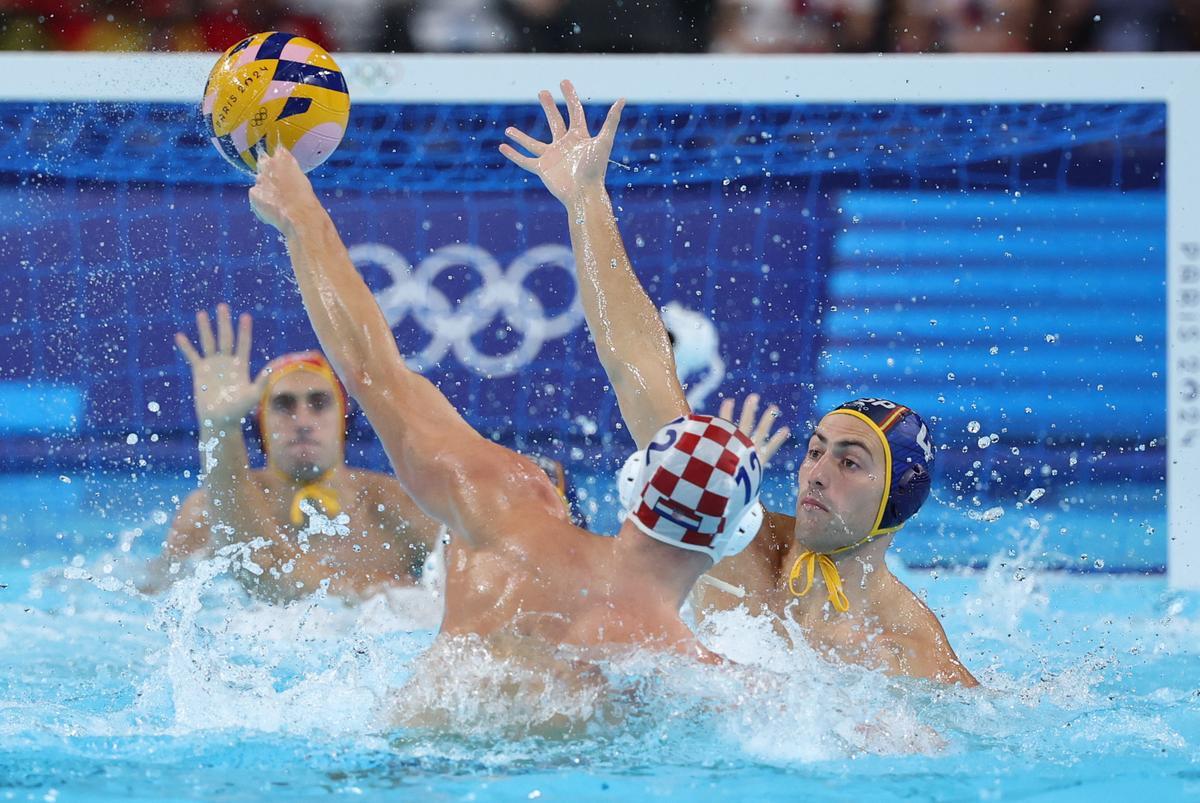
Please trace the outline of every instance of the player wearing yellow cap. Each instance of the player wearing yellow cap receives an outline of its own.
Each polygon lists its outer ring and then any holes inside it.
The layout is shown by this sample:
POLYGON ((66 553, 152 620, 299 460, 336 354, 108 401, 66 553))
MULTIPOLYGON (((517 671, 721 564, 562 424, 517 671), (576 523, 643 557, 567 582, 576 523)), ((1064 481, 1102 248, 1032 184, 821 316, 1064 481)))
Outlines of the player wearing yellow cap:
POLYGON ((278 602, 299 597, 325 586, 331 594, 352 600, 387 586, 412 585, 427 553, 437 542, 440 526, 419 510, 394 477, 346 465, 344 443, 347 414, 347 395, 320 352, 291 353, 275 359, 251 382, 248 367, 252 319, 243 313, 235 336, 230 308, 218 305, 215 333, 207 312, 198 312, 199 350, 180 332, 175 342, 191 365, 200 436, 202 486, 185 500, 170 529, 162 555, 151 566, 146 588, 157 588, 177 573, 182 562, 230 543, 260 541, 237 576, 255 595, 278 602), (255 408, 267 464, 262 470, 250 468, 241 424, 255 408))

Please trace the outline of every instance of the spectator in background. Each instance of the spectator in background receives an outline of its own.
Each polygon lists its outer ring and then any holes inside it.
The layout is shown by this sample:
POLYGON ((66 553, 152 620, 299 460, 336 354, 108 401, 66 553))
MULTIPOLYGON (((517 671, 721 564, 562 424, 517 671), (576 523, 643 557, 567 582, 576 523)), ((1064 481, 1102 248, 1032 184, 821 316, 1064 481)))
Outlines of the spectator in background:
POLYGON ((699 52, 783 53, 852 52, 1021 52, 1192 50, 1200 48, 1200 2, 1196 0, 811 0, 369 0, 59 0, 0 0, 0 50, 223 50, 247 35, 266 30, 285 30, 312 39, 332 50, 403 52, 579 52, 612 53, 699 52))
POLYGON ((1200 6, 1193 0, 1140 0, 1136 4, 1121 0, 1047 0, 1037 35, 1038 48, 1052 52, 1082 51, 1130 52, 1164 50, 1194 50, 1200 43, 1197 21, 1200 17, 1200 6))
POLYGON ((712 0, 661 0, 657 2, 630 2, 626 0, 500 0, 499 5, 514 31, 515 49, 521 52, 556 53, 576 52, 609 53, 703 52, 708 50, 711 37, 712 0))
POLYGON ((329 49, 337 49, 337 44, 327 37, 322 20, 314 15, 290 11, 285 4, 264 0, 252 3, 239 0, 204 0, 197 21, 205 50, 222 52, 244 38, 263 31, 281 30, 310 39, 329 49))
POLYGON ((376 50, 385 10, 394 0, 299 0, 287 4, 289 8, 319 18, 322 22, 324 34, 330 41, 330 45, 341 51, 360 52, 376 50))
POLYGON ((392 0, 384 6, 382 23, 373 48, 386 52, 495 52, 512 50, 514 45, 513 28, 501 11, 497 0, 392 0))
POLYGON ((0 48, 27 50, 137 51, 158 50, 199 50, 222 51, 246 36, 265 30, 287 30, 336 49, 338 43, 329 40, 321 17, 290 9, 290 4, 268 0, 148 0, 136 3, 125 0, 0 0, 0 48))
POLYGON ((881 50, 883 46, 879 36, 879 24, 885 0, 719 0, 713 26, 712 51, 719 52, 764 53, 864 52, 881 50))
POLYGON ((1200 5, 1193 0, 1175 0, 1175 8, 1171 18, 1171 27, 1164 37, 1164 49, 1181 50, 1200 50, 1200 5))
POLYGON ((895 0, 891 17, 886 24, 886 49, 895 52, 987 52, 991 53, 1026 52, 1033 49, 1032 33, 1039 0, 895 0))

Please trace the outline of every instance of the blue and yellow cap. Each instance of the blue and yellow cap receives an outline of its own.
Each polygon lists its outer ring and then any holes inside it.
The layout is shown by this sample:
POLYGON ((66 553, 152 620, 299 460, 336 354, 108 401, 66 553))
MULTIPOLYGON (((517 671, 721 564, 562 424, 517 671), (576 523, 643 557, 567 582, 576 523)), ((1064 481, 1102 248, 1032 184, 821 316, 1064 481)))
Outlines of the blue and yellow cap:
POLYGON ((840 405, 828 414, 850 415, 864 421, 880 439, 885 457, 885 489, 870 537, 895 532, 918 510, 929 496, 934 458, 933 446, 927 425, 916 412, 907 407, 885 399, 861 398, 840 405))

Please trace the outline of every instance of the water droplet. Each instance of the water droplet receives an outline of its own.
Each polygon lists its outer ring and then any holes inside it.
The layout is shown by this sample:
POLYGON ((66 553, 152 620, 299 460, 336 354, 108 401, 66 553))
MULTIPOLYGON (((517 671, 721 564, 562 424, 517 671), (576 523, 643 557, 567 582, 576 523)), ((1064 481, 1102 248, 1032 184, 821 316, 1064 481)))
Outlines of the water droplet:
POLYGON ((135 445, 138 441, 138 435, 134 433, 129 433, 126 438, 126 443, 129 445, 135 445))
POLYGON ((980 422, 973 420, 967 423, 967 431, 972 434, 975 434, 979 432, 981 427, 980 422))

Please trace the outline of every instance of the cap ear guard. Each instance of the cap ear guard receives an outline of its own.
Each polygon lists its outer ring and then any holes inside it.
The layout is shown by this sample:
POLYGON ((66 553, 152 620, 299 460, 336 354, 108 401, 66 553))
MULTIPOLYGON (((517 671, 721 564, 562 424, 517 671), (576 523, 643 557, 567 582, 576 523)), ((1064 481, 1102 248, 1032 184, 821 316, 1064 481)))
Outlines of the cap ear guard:
POLYGON ((753 541, 764 523, 765 511, 760 501, 756 501, 743 514, 733 527, 733 532, 721 554, 714 559, 714 563, 721 559, 739 554, 753 541))
POLYGON ((623 522, 633 508, 637 495, 639 482, 645 463, 645 451, 640 449, 629 456, 618 473, 617 478, 617 486, 619 505, 619 520, 623 522))
POLYGON ((898 524, 904 522, 918 511, 931 493, 931 475, 923 464, 917 463, 909 467, 895 483, 890 492, 884 518, 885 526, 894 522, 898 524))

